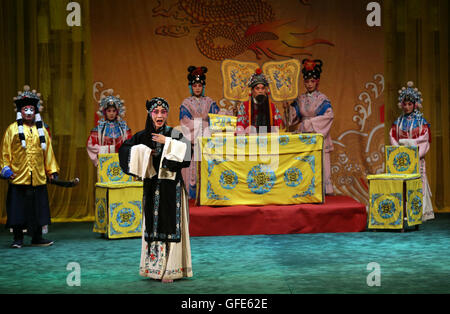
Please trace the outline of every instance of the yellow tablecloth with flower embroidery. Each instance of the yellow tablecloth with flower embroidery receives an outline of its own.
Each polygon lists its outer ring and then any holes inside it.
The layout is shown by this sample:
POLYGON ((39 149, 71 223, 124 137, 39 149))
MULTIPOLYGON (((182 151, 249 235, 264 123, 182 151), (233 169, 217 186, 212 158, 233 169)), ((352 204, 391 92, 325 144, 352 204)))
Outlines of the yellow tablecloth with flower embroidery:
POLYGON ((369 206, 368 229, 403 229, 405 216, 408 227, 422 224, 423 199, 422 190, 422 182, 420 174, 379 174, 366 176, 369 181, 369 206))
POLYGON ((118 238, 140 237, 142 234, 142 209, 143 183, 123 173, 119 164, 118 153, 113 154, 99 154, 98 177, 95 193, 95 218, 93 231, 99 233, 105 234, 106 237, 111 239, 118 238))
POLYGON ((386 168, 386 173, 401 174, 416 174, 420 172, 419 167, 419 156, 418 147, 414 146, 385 146, 386 168))
POLYGON ((199 138, 198 143, 201 147, 200 176, 198 187, 200 186, 199 200, 200 205, 226 206, 231 205, 254 205, 277 204, 281 205, 307 203, 322 203, 324 199, 322 166, 323 160, 323 136, 319 134, 283 134, 274 133, 265 135, 217 136, 206 138, 199 138))

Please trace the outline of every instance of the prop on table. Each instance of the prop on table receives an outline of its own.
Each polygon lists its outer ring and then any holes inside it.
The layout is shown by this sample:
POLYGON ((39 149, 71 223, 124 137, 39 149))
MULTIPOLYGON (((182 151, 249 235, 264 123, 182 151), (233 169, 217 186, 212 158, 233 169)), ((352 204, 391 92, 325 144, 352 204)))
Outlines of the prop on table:
POLYGON ((218 134, 225 135, 233 135, 236 130, 237 118, 236 116, 225 115, 213 114, 209 114, 210 124, 210 130, 213 136, 214 135, 218 134))

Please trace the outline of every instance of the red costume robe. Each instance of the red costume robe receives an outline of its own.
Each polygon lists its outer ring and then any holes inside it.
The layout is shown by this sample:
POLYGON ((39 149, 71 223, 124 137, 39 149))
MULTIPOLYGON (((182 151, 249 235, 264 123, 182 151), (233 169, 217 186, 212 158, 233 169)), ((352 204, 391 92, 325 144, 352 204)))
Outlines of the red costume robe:
MULTIPOLYGON (((251 110, 250 100, 242 103, 238 110, 237 117, 237 133, 241 133, 248 132, 248 127, 252 125, 256 127, 256 122, 257 110, 251 110)), ((284 124, 280 113, 274 104, 270 101, 270 108, 269 106, 271 126, 277 126, 284 129, 284 124)))

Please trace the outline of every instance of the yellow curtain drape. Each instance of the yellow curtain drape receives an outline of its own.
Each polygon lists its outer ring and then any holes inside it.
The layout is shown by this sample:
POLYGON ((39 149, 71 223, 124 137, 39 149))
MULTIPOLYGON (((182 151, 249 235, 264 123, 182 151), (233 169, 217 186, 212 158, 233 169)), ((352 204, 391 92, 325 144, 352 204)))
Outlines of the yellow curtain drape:
POLYGON ((385 136, 388 144, 388 132, 393 122, 401 113, 397 106, 398 90, 409 81, 413 81, 422 93, 423 97, 423 114, 431 126, 432 141, 430 150, 426 156, 427 175, 431 188, 435 212, 450 212, 450 129, 449 98, 448 29, 448 22, 449 2, 445 0, 384 0, 383 5, 384 26, 386 35, 386 55, 385 66, 386 88, 385 99, 386 103, 385 110, 386 123, 385 136))
MULTIPOLYGON (((43 121, 49 126, 56 158, 61 168, 60 178, 65 179, 80 177, 80 183, 76 188, 69 189, 48 185, 52 222, 78 221, 94 221, 94 196, 95 172, 86 155, 85 142, 91 128, 92 114, 95 110, 91 98, 92 83, 90 49, 89 0, 77 0, 81 8, 81 26, 69 26, 65 19, 71 11, 67 11, 68 0, 2 0, 0 7, 1 68, 0 75, 1 79, 0 94, 2 106, 0 120, 0 131, 3 135, 8 125, 15 121, 12 98, 26 85, 41 92, 44 103, 43 121)), ((0 180, 0 223, 6 223, 6 210, 5 206, 8 185, 5 180, 0 180)))

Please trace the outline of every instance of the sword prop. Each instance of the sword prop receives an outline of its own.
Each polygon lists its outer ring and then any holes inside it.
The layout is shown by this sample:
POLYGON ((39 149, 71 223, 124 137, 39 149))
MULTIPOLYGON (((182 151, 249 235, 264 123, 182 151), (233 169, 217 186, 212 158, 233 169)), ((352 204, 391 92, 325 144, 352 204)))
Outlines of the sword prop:
POLYGON ((68 181, 64 180, 62 180, 58 178, 59 179, 50 179, 49 182, 51 184, 62 187, 67 188, 71 188, 77 186, 80 180, 78 179, 80 178, 76 178, 68 181))
MULTIPOLYGON (((75 178, 71 180, 65 181, 67 180, 62 180, 58 178, 54 179, 55 178, 49 178, 48 181, 51 184, 66 188, 71 188, 76 186, 80 182, 79 178, 75 178)), ((5 177, 2 175, 0 175, 0 179, 9 180, 9 177, 5 177)))

